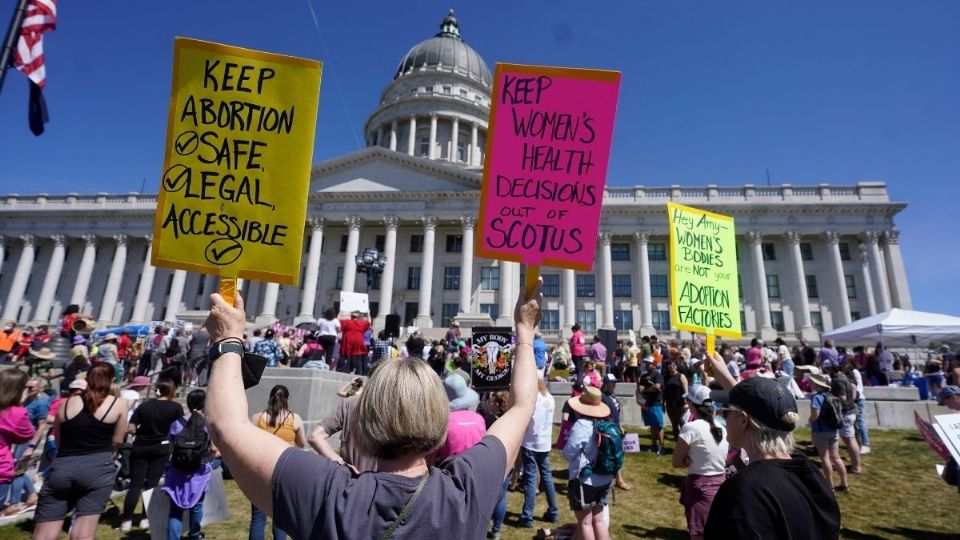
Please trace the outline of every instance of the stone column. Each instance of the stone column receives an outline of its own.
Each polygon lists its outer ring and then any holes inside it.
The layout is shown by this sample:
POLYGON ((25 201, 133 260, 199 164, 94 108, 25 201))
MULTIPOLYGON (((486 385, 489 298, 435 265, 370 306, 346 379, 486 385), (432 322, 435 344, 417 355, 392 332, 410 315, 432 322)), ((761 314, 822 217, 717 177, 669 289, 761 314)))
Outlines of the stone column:
POLYGON ((415 155, 416 143, 416 136, 417 124, 415 116, 411 116, 409 120, 408 147, 407 151, 408 155, 413 156, 415 155))
POLYGON ((428 154, 428 158, 432 160, 436 158, 436 150, 435 150, 437 139, 437 115, 433 114, 430 117, 429 146, 428 154))
POLYGON ((459 158, 457 152, 458 141, 459 135, 459 120, 456 116, 452 119, 451 140, 451 149, 449 157, 449 161, 454 162, 458 162, 459 158))
POLYGON ((475 122, 471 124, 471 146, 469 159, 472 166, 480 166, 480 153, 478 145, 478 127, 475 122))
POLYGON ((879 312, 887 312, 891 307, 891 301, 887 278, 885 269, 878 244, 879 234, 873 231, 868 231, 861 234, 861 239, 866 246, 876 302, 876 307, 879 312))
POLYGON ((862 273, 864 285, 864 294, 867 301, 869 315, 873 315, 877 313, 877 306, 874 292, 872 275, 870 269, 871 263, 867 248, 861 245, 859 252, 862 273))
POLYGON ((113 313, 115 309, 121 284, 126 263, 128 239, 126 235, 120 234, 114 236, 116 243, 116 248, 108 277, 103 299, 101 305, 100 315, 98 319, 98 326, 103 327, 111 325, 113 321, 113 313))
POLYGON ((65 237, 62 235, 54 235, 50 238, 54 243, 53 251, 45 277, 34 315, 34 324, 43 324, 49 322, 53 319, 50 312, 52 307, 57 287, 59 283, 65 258, 65 237))
POLYGON ((34 260, 35 254, 35 237, 32 235, 24 235, 19 238, 23 241, 23 246, 8 294, 1 319, 8 321, 18 321, 18 317, 28 283, 34 260))
POLYGON ((892 306, 898 308, 912 310, 912 301, 905 270, 905 266, 899 244, 899 231, 894 229, 883 232, 883 247, 887 278, 890 285, 892 306))
POLYGON ((495 322, 499 326, 511 326, 514 324, 513 313, 515 306, 514 302, 515 298, 514 290, 516 286, 514 283, 514 267, 517 263, 499 260, 500 288, 498 296, 499 309, 500 311, 499 316, 495 322))
POLYGON ((313 322, 317 319, 314 313, 319 272, 319 268, 323 238, 323 218, 314 218, 307 221, 310 235, 307 262, 301 294, 300 312, 295 319, 295 323, 308 322, 313 322))
POLYGON ((608 329, 615 329, 613 311, 612 257, 611 248, 612 234, 606 230, 599 233, 599 238, 601 249, 601 289, 603 308, 603 320, 599 328, 608 329))
POLYGON ((437 220, 436 216, 423 216, 424 238, 421 269, 421 277, 418 302, 418 314, 415 320, 418 327, 423 328, 430 328, 434 326, 431 316, 431 307, 433 284, 433 276, 435 233, 437 220))
POLYGON ((259 315, 255 319, 256 326, 265 326, 277 322, 276 311, 279 293, 279 283, 267 282, 265 286, 263 301, 259 315))
POLYGON ((147 250, 135 299, 134 306, 131 317, 131 323, 140 323, 145 322, 147 306, 149 302, 153 284, 156 268, 151 264, 152 246, 152 236, 148 235, 146 238, 147 242, 147 250))
POLYGON ((460 314, 472 313, 471 299, 473 287, 472 279, 474 240, 474 230, 476 222, 476 218, 472 216, 463 216, 461 220, 463 231, 462 254, 461 258, 460 307, 460 314))
POLYGON ((201 309, 205 310, 209 310, 211 306, 210 297, 211 293, 218 292, 218 276, 209 274, 203 276, 203 284, 201 294, 201 309))
POLYGON ((569 330, 576 321, 576 294, 575 271, 571 269, 563 269, 562 274, 563 316, 564 320, 563 325, 563 330, 569 330))
POLYGON ((344 262, 344 271, 343 276, 342 291, 349 292, 355 292, 356 272, 356 260, 355 258, 359 251, 359 240, 361 223, 361 219, 357 216, 351 216, 346 219, 348 227, 348 238, 344 262))
POLYGON ((641 312, 640 331, 640 336, 649 335, 654 335, 656 332, 652 324, 652 303, 650 281, 649 256, 648 252, 649 236, 648 232, 635 232, 635 236, 639 269, 639 285, 638 290, 640 295, 639 302, 641 312))
POLYGON ((378 129, 376 133, 376 141, 375 143, 378 147, 383 145, 384 131, 384 129, 382 125, 378 128, 378 129))
POLYGON ((766 280, 765 267, 762 252, 762 234, 758 232, 748 232, 747 236, 751 245, 754 262, 754 270, 757 276, 757 284, 760 302, 758 323, 760 338, 766 340, 773 339, 776 331, 772 328, 769 299, 766 280))
POLYGON ((186 277, 186 271, 178 269, 173 272, 173 278, 171 284, 171 288, 164 316, 164 322, 175 322, 180 308, 186 277))
POLYGON ((824 237, 828 245, 828 254, 832 271, 834 275, 835 288, 833 296, 838 299, 839 307, 839 314, 835 314, 833 318, 834 328, 850 324, 851 320, 851 312, 849 300, 847 295, 845 277, 839 246, 839 234, 835 231, 825 231, 824 237))
POLYGON ((395 280, 397 236, 400 220, 398 216, 392 215, 383 219, 386 230, 384 249, 385 264, 380 282, 380 289, 379 306, 374 325, 378 328, 385 328, 385 317, 392 312, 393 291, 395 280))
POLYGON ((392 152, 397 150, 397 140, 398 126, 398 122, 395 118, 391 124, 390 132, 389 137, 389 148, 392 152))
POLYGON ((799 305, 800 315, 799 319, 800 325, 799 329, 801 336, 810 340, 814 340, 818 339, 817 331, 813 328, 810 313, 810 306, 804 268, 800 246, 801 235, 798 232, 792 231, 785 234, 789 249, 797 281, 797 293, 800 299, 799 305))
POLYGON ((78 305, 82 311, 83 310, 95 262, 96 254, 96 235, 82 235, 85 245, 71 299, 70 303, 78 305))

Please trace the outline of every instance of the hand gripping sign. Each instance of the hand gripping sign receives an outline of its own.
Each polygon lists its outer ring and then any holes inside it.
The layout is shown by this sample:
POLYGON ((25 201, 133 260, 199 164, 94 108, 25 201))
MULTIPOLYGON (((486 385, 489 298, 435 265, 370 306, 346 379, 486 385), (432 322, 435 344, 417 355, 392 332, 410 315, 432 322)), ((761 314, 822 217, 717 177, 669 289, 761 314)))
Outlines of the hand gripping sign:
POLYGON ((320 62, 185 38, 176 38, 166 149, 155 222, 151 265, 221 275, 221 291, 231 303, 237 277, 289 284, 298 283, 322 66, 320 62))
POLYGON ((496 67, 476 240, 476 253, 484 257, 521 262, 531 266, 526 273, 527 289, 531 289, 538 279, 538 266, 544 265, 588 271, 592 270, 621 76, 620 72, 497 63, 496 67))
POLYGON ((715 351, 714 336, 740 338, 741 332, 738 274, 736 251, 736 241, 733 218, 694 208, 673 203, 667 203, 670 244, 670 260, 671 318, 677 328, 693 332, 704 332, 707 336, 707 351, 715 351))

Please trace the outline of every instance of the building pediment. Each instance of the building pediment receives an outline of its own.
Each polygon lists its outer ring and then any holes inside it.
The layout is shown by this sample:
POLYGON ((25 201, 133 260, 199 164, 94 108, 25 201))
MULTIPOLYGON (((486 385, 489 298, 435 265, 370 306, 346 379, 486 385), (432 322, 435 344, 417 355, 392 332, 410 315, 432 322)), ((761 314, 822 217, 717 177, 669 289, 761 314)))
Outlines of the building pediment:
POLYGON ((361 150, 319 163, 313 167, 311 178, 311 193, 362 193, 385 192, 441 192, 472 191, 480 189, 481 175, 479 170, 470 170, 459 166, 425 158, 411 156, 379 147, 368 147, 361 150))

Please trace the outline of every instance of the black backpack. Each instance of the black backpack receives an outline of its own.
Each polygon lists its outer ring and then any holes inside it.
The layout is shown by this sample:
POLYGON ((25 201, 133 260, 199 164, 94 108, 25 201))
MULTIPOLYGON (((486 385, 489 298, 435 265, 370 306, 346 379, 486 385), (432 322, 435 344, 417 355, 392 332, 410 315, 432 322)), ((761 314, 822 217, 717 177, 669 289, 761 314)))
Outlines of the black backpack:
POLYGON ((177 420, 185 427, 175 438, 171 458, 171 466, 178 471, 189 473, 195 472, 202 467, 209 453, 210 445, 210 438, 202 423, 193 430, 188 429, 187 422, 182 418, 177 420))
POLYGON ((832 429, 839 429, 843 427, 843 418, 842 407, 839 399, 835 396, 829 393, 824 393, 824 403, 820 410, 820 419, 822 419, 825 425, 832 429))

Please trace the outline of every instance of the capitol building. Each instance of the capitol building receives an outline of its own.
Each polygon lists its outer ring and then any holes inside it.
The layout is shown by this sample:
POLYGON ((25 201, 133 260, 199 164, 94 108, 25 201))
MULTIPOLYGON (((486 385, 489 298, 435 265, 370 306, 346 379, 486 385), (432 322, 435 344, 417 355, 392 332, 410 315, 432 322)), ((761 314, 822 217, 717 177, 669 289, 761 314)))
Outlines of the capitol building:
MULTIPOLYGON (((512 313, 523 278, 520 264, 475 258, 473 253, 492 86, 491 67, 465 40, 451 11, 435 36, 413 46, 402 58, 364 127, 366 148, 316 164, 312 170, 299 286, 288 286, 247 280, 241 283, 249 317, 260 325, 277 320, 290 324, 314 319, 327 307, 337 307, 341 291, 368 292, 368 277, 358 273, 354 256, 371 246, 387 256, 384 271, 369 283, 370 310, 381 328, 387 313, 399 314, 402 324, 430 328, 446 327, 452 320, 512 323, 512 313)), ((671 336, 666 202, 676 202, 735 217, 744 335, 818 338, 819 333, 894 307, 911 309, 911 297, 894 218, 907 204, 890 200, 883 182, 852 181, 846 184, 624 187, 608 187, 604 193, 602 218, 593 274, 542 267, 545 301, 541 330, 554 336, 577 321, 587 331, 603 328, 671 336)), ((151 238, 157 195, 104 193, 88 195, 70 194, 0 195, 0 319, 36 324, 56 321, 67 305, 77 304, 103 327, 129 322, 176 321, 205 309, 218 281, 213 276, 150 266, 151 238)), ((630 179, 608 178, 608 185, 625 185, 630 179)))

